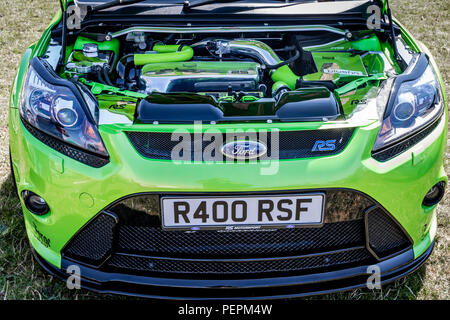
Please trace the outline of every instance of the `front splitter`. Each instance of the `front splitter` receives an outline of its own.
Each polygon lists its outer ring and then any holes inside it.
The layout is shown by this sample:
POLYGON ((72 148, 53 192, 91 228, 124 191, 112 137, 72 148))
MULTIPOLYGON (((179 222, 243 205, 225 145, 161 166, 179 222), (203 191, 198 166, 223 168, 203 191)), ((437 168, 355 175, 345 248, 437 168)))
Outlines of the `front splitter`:
MULTIPOLYGON (((380 270, 380 284, 384 285, 400 278, 404 277, 418 269, 427 259, 431 254, 434 247, 434 241, 425 252, 415 260, 412 249, 373 265, 366 265, 330 272, 314 273, 296 276, 276 277, 251 279, 215 280, 208 280, 153 277, 116 273, 110 273, 82 265, 77 265, 80 269, 80 287, 99 293, 108 294, 116 294, 157 299, 180 300, 224 300, 281 299, 301 297, 338 292, 367 287, 368 281, 374 270, 380 270)), ((41 266, 49 273, 62 280, 66 281, 70 274, 63 271, 75 263, 63 258, 61 262, 62 270, 50 264, 33 249, 33 254, 41 266)))

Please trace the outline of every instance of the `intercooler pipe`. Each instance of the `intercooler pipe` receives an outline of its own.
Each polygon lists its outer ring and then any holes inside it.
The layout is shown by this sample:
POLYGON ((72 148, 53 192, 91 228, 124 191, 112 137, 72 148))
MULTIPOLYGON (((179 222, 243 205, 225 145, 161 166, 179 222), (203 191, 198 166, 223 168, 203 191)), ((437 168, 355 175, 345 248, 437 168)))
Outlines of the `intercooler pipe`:
MULTIPOLYGON (((226 54, 238 55, 251 57, 257 60, 268 69, 272 79, 275 83, 280 81, 286 84, 291 90, 295 90, 297 82, 300 77, 295 74, 288 65, 289 61, 282 61, 272 48, 263 42, 249 39, 238 39, 236 40, 213 40, 194 44, 193 47, 200 46, 206 46, 210 50, 214 50, 215 54, 220 58, 226 54)), ((300 55, 297 53, 295 57, 297 59, 300 55)))
POLYGON ((194 53, 192 48, 188 46, 156 44, 152 50, 158 53, 142 54, 134 54, 134 65, 143 65, 152 63, 171 62, 181 62, 191 60, 194 54, 194 53))

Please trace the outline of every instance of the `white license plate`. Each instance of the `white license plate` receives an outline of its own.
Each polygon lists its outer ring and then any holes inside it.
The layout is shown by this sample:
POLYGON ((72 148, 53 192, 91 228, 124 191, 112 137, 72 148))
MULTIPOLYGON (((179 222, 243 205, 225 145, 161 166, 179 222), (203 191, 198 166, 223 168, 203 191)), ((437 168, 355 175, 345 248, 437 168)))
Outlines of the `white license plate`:
POLYGON ((315 194, 260 196, 224 197, 163 197, 161 206, 162 210, 162 228, 171 228, 197 230, 204 229, 218 229, 227 228, 232 229, 241 226, 280 227, 291 227, 310 225, 321 225, 323 220, 324 203, 325 195, 321 193, 313 193, 315 194))

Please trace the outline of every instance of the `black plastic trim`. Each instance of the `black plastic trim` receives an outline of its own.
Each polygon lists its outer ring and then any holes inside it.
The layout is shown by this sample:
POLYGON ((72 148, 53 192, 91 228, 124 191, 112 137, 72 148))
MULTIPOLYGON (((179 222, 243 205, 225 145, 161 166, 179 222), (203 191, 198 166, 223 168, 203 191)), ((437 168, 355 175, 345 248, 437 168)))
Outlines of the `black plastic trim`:
POLYGON ((25 120, 21 116, 20 118, 24 128, 34 137, 42 143, 68 157, 91 167, 100 168, 106 165, 110 162, 108 158, 101 157, 96 154, 90 153, 87 151, 73 145, 69 144, 38 129, 31 125, 25 120))
POLYGON ((439 124, 442 119, 442 115, 427 126, 407 137, 392 145, 377 151, 372 152, 372 157, 378 161, 385 162, 392 159, 406 151, 424 139, 432 132, 437 128, 439 124))
MULTIPOLYGON (((368 269, 369 265, 356 267, 332 272, 325 272, 299 276, 236 280, 200 280, 157 278, 103 272, 80 265, 82 287, 99 293, 109 293, 160 299, 183 300, 214 300, 253 299, 277 299, 299 297, 337 292, 365 287, 369 276, 368 269)), ((384 285, 395 280, 406 276, 419 268, 431 254, 434 246, 434 241, 427 250, 419 257, 414 260, 414 253, 412 249, 401 254, 376 264, 381 269, 381 284, 384 285)), ((32 248, 32 252, 39 263, 47 272, 62 280, 66 280, 69 274, 64 271, 73 263, 62 258, 60 270, 46 261, 32 248)))

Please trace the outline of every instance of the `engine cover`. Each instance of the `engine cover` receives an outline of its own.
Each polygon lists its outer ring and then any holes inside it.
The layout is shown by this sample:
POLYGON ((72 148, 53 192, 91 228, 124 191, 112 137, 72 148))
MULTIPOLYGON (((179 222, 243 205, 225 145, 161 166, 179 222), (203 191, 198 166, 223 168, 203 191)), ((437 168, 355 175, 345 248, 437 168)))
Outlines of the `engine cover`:
POLYGON ((190 61, 188 62, 180 62, 156 63, 145 65, 142 70, 141 80, 145 87, 145 93, 158 92, 164 93, 173 92, 221 92, 226 91, 230 88, 235 91, 243 91, 256 90, 259 85, 261 65, 253 62, 229 61, 190 61))

